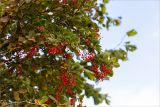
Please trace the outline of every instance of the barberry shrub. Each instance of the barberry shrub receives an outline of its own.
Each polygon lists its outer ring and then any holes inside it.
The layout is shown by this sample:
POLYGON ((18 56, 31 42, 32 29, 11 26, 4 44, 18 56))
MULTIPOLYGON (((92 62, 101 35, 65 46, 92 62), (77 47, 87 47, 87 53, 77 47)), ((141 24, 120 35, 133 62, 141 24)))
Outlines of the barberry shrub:
MULTIPOLYGON (((113 49, 102 51, 100 44, 100 28, 104 28, 109 29, 110 25, 120 26, 120 19, 114 19, 108 16, 105 5, 108 3, 108 0, 0 0, 0 107, 6 107, 10 106, 21 107, 44 106, 48 107, 65 106, 73 106, 82 107, 83 98, 86 96, 87 98, 92 97, 96 105, 101 103, 104 101, 108 104, 107 94, 102 94, 99 89, 94 88, 88 81, 92 81, 96 82, 106 80, 113 76, 113 68, 119 67, 119 60, 126 61, 128 51, 133 51, 137 48, 128 41, 125 45, 126 48, 120 49, 113 49)), ((137 33, 134 29, 126 33, 128 36, 132 36, 137 33)))

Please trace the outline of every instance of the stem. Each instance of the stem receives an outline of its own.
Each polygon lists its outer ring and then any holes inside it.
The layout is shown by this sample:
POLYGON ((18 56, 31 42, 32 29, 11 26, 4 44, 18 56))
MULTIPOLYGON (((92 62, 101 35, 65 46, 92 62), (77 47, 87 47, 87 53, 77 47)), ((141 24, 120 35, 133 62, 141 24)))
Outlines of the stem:
POLYGON ((121 40, 113 49, 114 50, 123 43, 124 39, 128 36, 126 35, 124 35, 121 40))

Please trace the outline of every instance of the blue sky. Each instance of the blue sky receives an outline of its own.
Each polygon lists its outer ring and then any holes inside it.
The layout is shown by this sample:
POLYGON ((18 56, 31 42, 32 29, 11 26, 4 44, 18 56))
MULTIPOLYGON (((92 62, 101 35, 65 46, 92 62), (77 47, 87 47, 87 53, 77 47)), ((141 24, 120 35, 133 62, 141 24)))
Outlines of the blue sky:
MULTIPOLYGON (((121 67, 115 70, 114 76, 108 81, 103 82, 98 84, 98 87, 101 87, 103 93, 108 93, 110 97, 111 103, 110 107, 159 107, 160 105, 159 99, 160 91, 159 81, 160 75, 160 71, 159 67, 160 63, 159 56, 160 52, 159 48, 160 34, 160 0, 111 0, 107 7, 110 17, 116 18, 122 15, 122 25, 119 27, 111 27, 109 31, 104 30, 103 28, 102 33, 103 38, 101 42, 103 49, 113 49, 129 29, 135 28, 138 32, 138 35, 130 38, 126 38, 126 41, 130 40, 137 45, 138 49, 135 53, 129 53, 129 60, 126 62, 121 62, 121 67)), ((94 105, 91 99, 86 101, 85 99, 84 104, 90 107, 98 107, 94 105)), ((99 107, 108 107, 103 102, 99 107)), ((123 47, 123 45, 119 47, 123 47)))

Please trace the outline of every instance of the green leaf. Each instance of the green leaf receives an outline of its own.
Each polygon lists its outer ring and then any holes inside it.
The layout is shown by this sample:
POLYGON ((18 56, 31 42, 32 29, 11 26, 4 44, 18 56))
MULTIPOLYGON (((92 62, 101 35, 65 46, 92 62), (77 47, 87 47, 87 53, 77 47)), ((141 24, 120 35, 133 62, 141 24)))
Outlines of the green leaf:
POLYGON ((127 51, 135 52, 134 51, 138 48, 134 45, 125 45, 127 51))
POLYGON ((118 62, 114 62, 116 63, 113 63, 113 66, 117 68, 121 66, 120 65, 118 62))
POLYGON ((138 32, 134 29, 131 30, 127 32, 128 37, 133 36, 135 36, 137 33, 138 32))
POLYGON ((84 72, 84 76, 91 80, 94 80, 95 76, 94 78, 93 72, 92 74, 89 70, 85 70, 84 72))
POLYGON ((108 3, 108 0, 103 0, 104 3, 108 3))
POLYGON ((47 96, 43 96, 41 100, 40 101, 43 105, 48 99, 48 97, 47 96))

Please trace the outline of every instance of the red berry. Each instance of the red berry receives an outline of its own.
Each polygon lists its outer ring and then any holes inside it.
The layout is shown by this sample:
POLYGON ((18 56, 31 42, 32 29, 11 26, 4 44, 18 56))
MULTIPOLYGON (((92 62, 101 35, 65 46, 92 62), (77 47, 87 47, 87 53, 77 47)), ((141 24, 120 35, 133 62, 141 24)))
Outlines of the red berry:
POLYGON ((64 53, 64 58, 69 59, 73 58, 72 57, 72 55, 67 53, 65 55, 64 53))
POLYGON ((112 75, 113 72, 112 69, 108 69, 106 73, 109 75, 112 75))
POLYGON ((91 42, 90 39, 86 39, 85 41, 88 46, 90 46, 91 42))
POLYGON ((95 72, 94 73, 98 72, 98 66, 95 64, 94 63, 91 67, 91 71, 95 72))
POLYGON ((75 78, 74 78, 70 80, 69 83, 73 88, 76 84, 75 78))
POLYGON ((102 63, 100 70, 103 72, 107 72, 107 69, 105 65, 103 64, 102 63))
POLYGON ((59 101, 60 101, 60 96, 58 92, 56 92, 55 97, 56 100, 59 101))
POLYGON ((87 55, 86 60, 87 61, 89 62, 93 60, 95 56, 94 55, 93 53, 88 53, 88 57, 87 55))
POLYGON ((35 46, 33 47, 29 50, 28 57, 31 58, 36 54, 38 50, 38 46, 35 46))
POLYGON ((74 105, 75 104, 75 100, 76 99, 72 98, 70 100, 70 105, 74 105))
POLYGON ((62 76, 61 74, 60 78, 64 86, 66 86, 68 82, 68 77, 66 73, 62 73, 62 76))
POLYGON ((51 102, 51 100, 49 99, 44 103, 46 104, 50 104, 51 102))
POLYGON ((22 71, 19 71, 15 74, 17 74, 17 76, 22 76, 22 71))
POLYGON ((37 27, 38 31, 43 32, 45 30, 44 26, 39 26, 37 27))
POLYGON ((69 88, 67 88, 66 91, 67 94, 72 94, 71 89, 69 88))
POLYGON ((55 47, 50 47, 52 48, 48 48, 48 53, 53 54, 54 54, 58 53, 58 49, 55 47))
POLYGON ((76 106, 78 107, 82 107, 82 105, 80 104, 78 105, 76 106))

